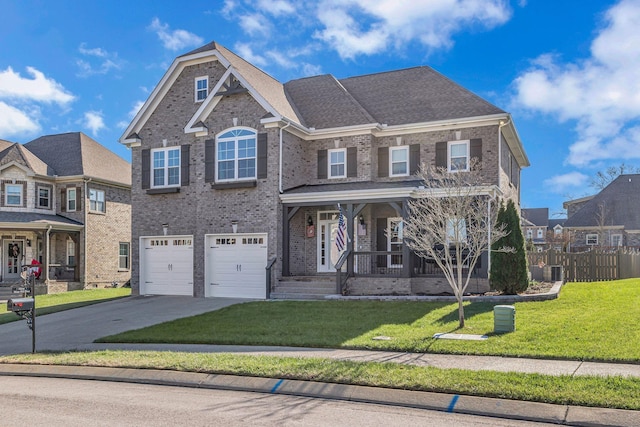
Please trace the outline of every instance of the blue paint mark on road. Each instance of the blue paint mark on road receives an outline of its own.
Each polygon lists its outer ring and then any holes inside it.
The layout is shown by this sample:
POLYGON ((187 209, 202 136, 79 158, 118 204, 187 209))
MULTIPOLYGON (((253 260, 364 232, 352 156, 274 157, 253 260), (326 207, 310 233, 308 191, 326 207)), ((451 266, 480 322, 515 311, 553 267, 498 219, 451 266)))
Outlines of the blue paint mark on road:
POLYGON ((271 390, 271 393, 275 393, 277 390, 281 385, 284 381, 284 379, 280 379, 274 386, 271 390))
POLYGON ((454 396, 451 401, 447 410, 447 412, 452 413, 457 402, 459 398, 459 395, 454 395, 454 396))

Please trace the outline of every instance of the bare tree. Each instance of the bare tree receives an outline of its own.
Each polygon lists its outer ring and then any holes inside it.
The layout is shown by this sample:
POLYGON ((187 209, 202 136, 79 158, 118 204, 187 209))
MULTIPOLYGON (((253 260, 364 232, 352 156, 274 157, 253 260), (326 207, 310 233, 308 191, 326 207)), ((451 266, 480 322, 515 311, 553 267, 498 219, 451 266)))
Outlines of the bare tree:
POLYGON ((616 178, 620 175, 627 174, 632 174, 640 172, 640 168, 622 163, 618 166, 612 166, 608 167, 605 171, 598 171, 594 177, 591 180, 589 185, 594 188, 601 190, 603 189, 616 178))
POLYGON ((451 173, 442 168, 422 168, 418 174, 424 188, 417 197, 409 201, 409 214, 404 227, 404 238, 410 248, 419 256, 436 263, 444 274, 458 302, 459 324, 461 328, 465 325, 463 297, 471 278, 472 273, 481 255, 490 249, 492 244, 507 234, 504 228, 496 226, 498 207, 493 195, 493 187, 484 185, 480 171, 472 161, 471 171, 451 173))

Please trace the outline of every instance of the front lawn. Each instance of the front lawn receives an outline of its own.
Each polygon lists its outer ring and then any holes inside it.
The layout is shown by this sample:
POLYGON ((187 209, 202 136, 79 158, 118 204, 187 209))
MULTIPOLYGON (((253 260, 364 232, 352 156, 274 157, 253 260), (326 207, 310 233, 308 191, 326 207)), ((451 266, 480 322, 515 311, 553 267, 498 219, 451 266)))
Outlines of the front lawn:
MULTIPOLYGON (((36 316, 38 316, 80 307, 123 297, 131 295, 131 288, 108 288, 104 289, 96 289, 73 291, 57 294, 39 295, 35 296, 36 316)), ((0 304, 0 324, 6 323, 21 319, 15 314, 6 312, 7 304, 0 304)))
POLYGON ((461 330, 457 329, 457 306, 449 303, 373 301, 269 301, 240 304, 217 311, 174 321, 101 339, 100 342, 141 342, 300 346, 305 347, 358 348, 418 352, 426 352, 615 361, 639 362, 640 328, 640 279, 593 283, 570 283, 563 288, 559 299, 545 302, 516 303, 516 332, 499 335, 493 335, 493 303, 466 303, 467 326, 461 330), (448 332, 489 335, 489 339, 484 341, 434 340, 433 334, 448 332), (389 337, 389 340, 376 340, 375 337, 389 337))

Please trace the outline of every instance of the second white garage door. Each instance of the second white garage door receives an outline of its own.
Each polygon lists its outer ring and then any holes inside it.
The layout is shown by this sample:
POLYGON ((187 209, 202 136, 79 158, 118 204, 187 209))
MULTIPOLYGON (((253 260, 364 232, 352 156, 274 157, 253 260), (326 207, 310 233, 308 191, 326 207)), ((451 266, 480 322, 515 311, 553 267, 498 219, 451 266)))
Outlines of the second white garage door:
POLYGON ((229 235, 207 235, 205 239, 206 251, 206 266, 205 276, 207 291, 205 295, 215 297, 225 297, 266 299, 266 275, 265 269, 267 262, 267 234, 231 234, 229 235))

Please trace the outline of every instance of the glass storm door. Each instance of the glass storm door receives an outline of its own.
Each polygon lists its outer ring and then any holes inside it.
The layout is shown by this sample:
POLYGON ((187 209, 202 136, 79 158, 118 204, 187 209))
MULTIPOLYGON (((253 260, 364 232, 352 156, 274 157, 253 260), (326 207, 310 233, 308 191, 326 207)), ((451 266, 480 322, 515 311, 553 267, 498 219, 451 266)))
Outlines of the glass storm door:
MULTIPOLYGON (((333 212, 319 212, 318 216, 317 249, 317 272, 335 272, 335 264, 339 259, 342 252, 338 251, 335 243, 335 239, 337 234, 339 213, 337 211, 333 212)), ((346 264, 342 268, 346 268, 346 264)))
POLYGON ((5 241, 4 246, 4 272, 3 277, 6 279, 15 279, 19 278, 22 261, 23 241, 5 241))

